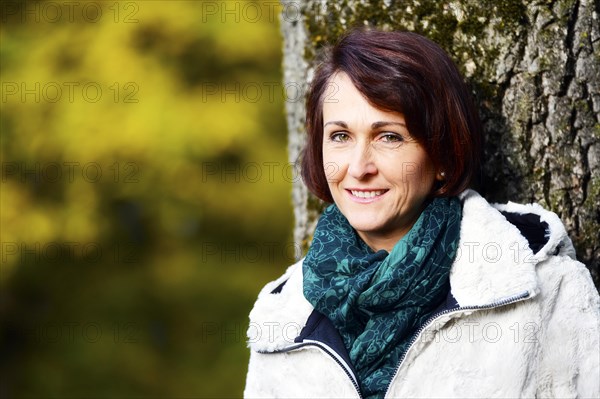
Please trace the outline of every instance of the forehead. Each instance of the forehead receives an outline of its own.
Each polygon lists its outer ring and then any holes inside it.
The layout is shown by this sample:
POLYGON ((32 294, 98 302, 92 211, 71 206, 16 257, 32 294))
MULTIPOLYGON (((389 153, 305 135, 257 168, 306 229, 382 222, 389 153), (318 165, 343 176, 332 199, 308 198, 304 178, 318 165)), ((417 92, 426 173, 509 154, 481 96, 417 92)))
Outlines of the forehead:
POLYGON ((404 122, 404 116, 399 113, 382 110, 370 104, 366 97, 356 88, 347 74, 343 72, 339 72, 334 75, 330 79, 323 96, 323 124, 333 121, 343 121, 349 124, 353 122, 368 121, 369 124, 377 121, 404 122))

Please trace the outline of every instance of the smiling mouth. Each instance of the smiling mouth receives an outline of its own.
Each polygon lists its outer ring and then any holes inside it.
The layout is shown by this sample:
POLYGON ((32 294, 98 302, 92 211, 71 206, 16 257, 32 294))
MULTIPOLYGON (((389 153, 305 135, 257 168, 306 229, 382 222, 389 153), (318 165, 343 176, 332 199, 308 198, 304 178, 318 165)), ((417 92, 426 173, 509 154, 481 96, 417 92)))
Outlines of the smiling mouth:
POLYGON ((353 190, 349 190, 353 196, 360 198, 369 199, 377 197, 385 193, 388 190, 379 190, 367 191, 353 190))

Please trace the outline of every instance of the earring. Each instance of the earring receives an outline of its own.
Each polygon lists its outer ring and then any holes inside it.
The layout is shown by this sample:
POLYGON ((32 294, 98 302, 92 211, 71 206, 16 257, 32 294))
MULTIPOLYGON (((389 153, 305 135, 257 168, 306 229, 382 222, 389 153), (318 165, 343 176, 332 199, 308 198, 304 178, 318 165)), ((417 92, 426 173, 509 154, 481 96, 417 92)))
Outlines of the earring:
POLYGON ((446 174, 443 170, 440 174, 442 178, 445 178, 446 174))

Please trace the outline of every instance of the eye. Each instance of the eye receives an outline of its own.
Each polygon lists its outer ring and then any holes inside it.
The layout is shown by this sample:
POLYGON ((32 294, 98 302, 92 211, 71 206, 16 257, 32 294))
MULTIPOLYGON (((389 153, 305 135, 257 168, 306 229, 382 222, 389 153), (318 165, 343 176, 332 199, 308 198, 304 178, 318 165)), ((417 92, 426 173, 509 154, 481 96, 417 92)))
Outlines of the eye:
POLYGON ((404 141, 404 138, 400 134, 391 132, 384 132, 379 136, 379 140, 386 143, 391 143, 398 144, 404 141))
POLYGON ((349 136, 346 132, 340 131, 335 131, 337 132, 333 132, 329 135, 329 139, 334 142, 346 142, 349 140, 349 136))

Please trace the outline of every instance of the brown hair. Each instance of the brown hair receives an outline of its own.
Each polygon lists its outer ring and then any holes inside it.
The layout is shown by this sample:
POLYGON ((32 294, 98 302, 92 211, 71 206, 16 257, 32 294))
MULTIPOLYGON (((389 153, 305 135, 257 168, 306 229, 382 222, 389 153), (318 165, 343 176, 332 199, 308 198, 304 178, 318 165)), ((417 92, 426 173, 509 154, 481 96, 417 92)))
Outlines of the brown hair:
POLYGON ((387 32, 375 30, 359 29, 348 32, 335 46, 324 49, 322 60, 317 68, 307 96, 306 116, 307 142, 302 154, 302 178, 310 191, 325 202, 333 202, 324 171, 322 150, 323 130, 322 104, 331 78, 338 72, 345 72, 356 87, 374 107, 403 114, 410 134, 423 146, 433 162, 436 171, 444 171, 445 179, 434 187, 433 196, 454 196, 467 188, 478 172, 481 140, 481 128, 477 113, 472 103, 470 94, 458 70, 447 54, 437 44, 418 34, 407 32, 387 32))

